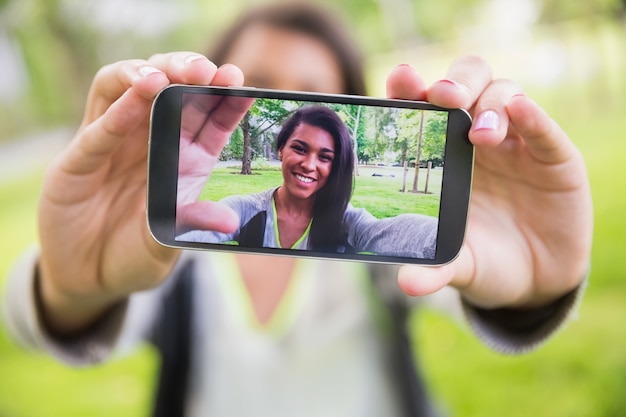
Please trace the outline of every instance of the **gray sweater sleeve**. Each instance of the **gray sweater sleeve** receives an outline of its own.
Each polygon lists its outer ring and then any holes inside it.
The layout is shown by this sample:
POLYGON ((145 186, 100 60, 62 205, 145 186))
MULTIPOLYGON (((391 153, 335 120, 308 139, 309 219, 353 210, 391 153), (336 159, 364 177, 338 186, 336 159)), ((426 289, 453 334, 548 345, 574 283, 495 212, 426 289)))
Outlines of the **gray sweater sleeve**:
POLYGON ((577 317, 579 308, 588 282, 587 276, 583 283, 548 306, 535 309, 509 309, 505 308, 488 310, 479 308, 461 299, 462 308, 465 316, 472 330, 485 345, 498 352, 505 354, 522 354, 535 350, 557 334, 568 323, 577 317))
MULTIPOLYGON (((145 338, 152 326, 159 306, 167 287, 162 286, 150 291, 133 295, 128 301, 115 307, 97 325, 69 340, 61 340, 48 333, 41 319, 37 297, 36 269, 38 254, 37 250, 30 250, 18 263, 8 278, 1 307, 6 328, 23 347, 45 351, 71 366, 83 366, 97 363, 108 359, 117 351, 128 349, 145 338)), ((448 299, 446 309, 452 309, 457 301, 462 305, 462 311, 470 327, 483 343, 498 352, 509 354, 519 354, 531 351, 541 346, 577 315, 577 311, 586 287, 586 280, 580 286, 546 308, 525 311, 508 309, 484 310, 471 305, 457 296, 448 299)), ((389 288, 385 293, 391 294, 398 302, 409 303, 415 300, 402 293, 396 284, 397 267, 380 264, 376 275, 383 279, 389 288)))
POLYGON ((588 277, 576 288, 546 307, 534 309, 509 309, 505 308, 488 310, 479 308, 464 300, 458 291, 450 287, 426 297, 409 297, 400 290, 395 279, 398 266, 370 264, 370 271, 377 282, 380 295, 388 303, 403 303, 407 308, 419 306, 443 311, 466 323, 481 342, 491 349, 502 354, 513 355, 528 353, 537 349, 545 344, 570 322, 578 317, 578 310, 587 286, 588 277))
POLYGON ((151 290, 137 293, 112 308, 95 324, 81 333, 69 338, 59 338, 49 332, 42 319, 38 291, 37 265, 39 253, 36 248, 31 248, 17 263, 7 278, 2 304, 2 316, 6 328, 18 344, 27 349, 45 351, 66 364, 77 367, 92 365, 107 360, 115 354, 122 353, 130 350, 146 339, 153 327, 163 293, 167 288, 166 284, 151 290))
MULTIPOLYGON (((275 188, 255 194, 243 195, 233 195, 220 200, 220 203, 227 206, 237 213, 240 219, 240 225, 244 225, 261 210, 271 210, 271 199, 275 188)), ((188 242, 221 243, 237 240, 239 234, 239 230, 229 234, 205 230, 192 230, 184 233, 176 237, 176 240, 188 242)))
POLYGON ((438 224, 438 219, 428 216, 413 214, 402 214, 394 217, 378 219, 362 208, 358 209, 350 205, 347 210, 344 219, 349 244, 359 252, 369 252, 382 255, 405 257, 434 259, 435 255, 438 224))
POLYGON ((120 332, 127 308, 127 302, 119 304, 109 311, 106 316, 90 329, 74 337, 61 340, 49 334, 42 320, 38 298, 37 265, 38 251, 33 248, 26 253, 18 262, 8 277, 2 306, 4 322, 6 327, 19 344, 26 348, 46 351, 66 363, 76 366, 86 365, 101 362, 110 355, 120 332))

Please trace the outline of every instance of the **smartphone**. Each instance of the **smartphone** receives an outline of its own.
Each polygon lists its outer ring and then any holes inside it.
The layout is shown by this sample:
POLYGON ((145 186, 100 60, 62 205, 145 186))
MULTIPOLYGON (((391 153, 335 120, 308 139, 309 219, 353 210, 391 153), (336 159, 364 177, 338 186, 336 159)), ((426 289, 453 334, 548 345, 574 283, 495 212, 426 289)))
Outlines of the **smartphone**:
POLYGON ((468 138, 471 120, 466 110, 441 108, 425 102, 247 88, 172 85, 164 89, 154 100, 151 115, 148 162, 147 219, 150 231, 157 242, 167 247, 338 259, 401 264, 406 263, 436 265, 448 263, 457 256, 464 241, 473 173, 474 149, 468 138))

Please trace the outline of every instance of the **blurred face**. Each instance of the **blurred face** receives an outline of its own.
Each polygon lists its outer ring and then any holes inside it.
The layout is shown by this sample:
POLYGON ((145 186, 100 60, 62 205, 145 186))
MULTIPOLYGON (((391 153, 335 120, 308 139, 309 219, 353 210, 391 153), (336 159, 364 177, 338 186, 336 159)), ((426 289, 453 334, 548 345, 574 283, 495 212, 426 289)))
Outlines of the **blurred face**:
POLYGON ((331 134, 321 128, 302 123, 294 131, 280 151, 282 162, 283 188, 291 198, 300 199, 312 199, 316 193, 325 185, 330 175, 335 152, 334 142, 331 134))
POLYGON ((345 93, 345 88, 341 75, 339 64, 331 51, 321 42, 307 35, 284 29, 273 28, 262 24, 258 24, 246 29, 235 43, 226 61, 235 64, 243 71, 245 78, 245 85, 255 87, 288 90, 297 90, 330 93, 345 93))

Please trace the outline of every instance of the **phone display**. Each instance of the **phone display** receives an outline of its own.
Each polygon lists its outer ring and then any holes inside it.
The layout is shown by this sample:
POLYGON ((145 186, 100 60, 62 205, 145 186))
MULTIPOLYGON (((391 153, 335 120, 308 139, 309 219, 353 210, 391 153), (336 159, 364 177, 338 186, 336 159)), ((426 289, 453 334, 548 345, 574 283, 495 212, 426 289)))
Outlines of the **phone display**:
POLYGON ((472 179, 474 150, 468 139, 471 120, 466 110, 446 109, 423 102, 242 88, 186 86, 176 85, 164 89, 156 98, 152 108, 148 162, 148 224, 153 237, 163 245, 179 248, 218 250, 393 263, 445 264, 456 258, 464 239, 472 179))

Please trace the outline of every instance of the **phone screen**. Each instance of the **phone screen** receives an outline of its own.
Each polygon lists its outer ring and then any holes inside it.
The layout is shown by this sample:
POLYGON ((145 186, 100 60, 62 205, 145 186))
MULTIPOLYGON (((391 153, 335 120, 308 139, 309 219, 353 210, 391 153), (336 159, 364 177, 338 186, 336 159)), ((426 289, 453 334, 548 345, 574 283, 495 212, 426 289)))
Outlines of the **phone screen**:
MULTIPOLYGON (((166 131, 168 147, 156 147, 176 156, 175 167, 170 167, 166 183, 175 185, 174 190, 158 193, 169 196, 169 231, 163 243, 183 247, 379 261, 436 264, 450 261, 457 253, 463 240, 471 180, 473 149, 468 140, 469 116, 463 111, 438 108, 429 104, 391 100, 268 91, 252 89, 214 89, 181 87, 175 99, 170 99, 167 111, 177 116, 168 118, 169 126, 156 130, 154 109, 150 150, 166 131), (225 207, 236 215, 237 225, 227 231, 185 223, 189 216, 184 210, 192 205, 196 208, 207 207, 206 216, 212 216, 216 207, 225 207), (196 176, 197 152, 204 152, 213 142, 211 125, 221 144, 212 151, 211 167, 196 176), (218 119, 219 106, 242 109, 234 120, 218 119), (199 111, 199 99, 208 103, 205 113, 199 111), (194 130, 188 126, 198 126, 204 116, 204 127, 194 130), (187 190, 192 181, 194 191, 191 197, 187 190), (230 125, 227 133, 219 127, 230 125)), ((163 198, 149 198, 149 202, 163 206, 163 198)), ((148 179, 155 171, 152 162, 148 179)), ((149 196, 156 191, 149 185, 149 196)), ((201 210, 193 216, 204 217, 201 210)))

